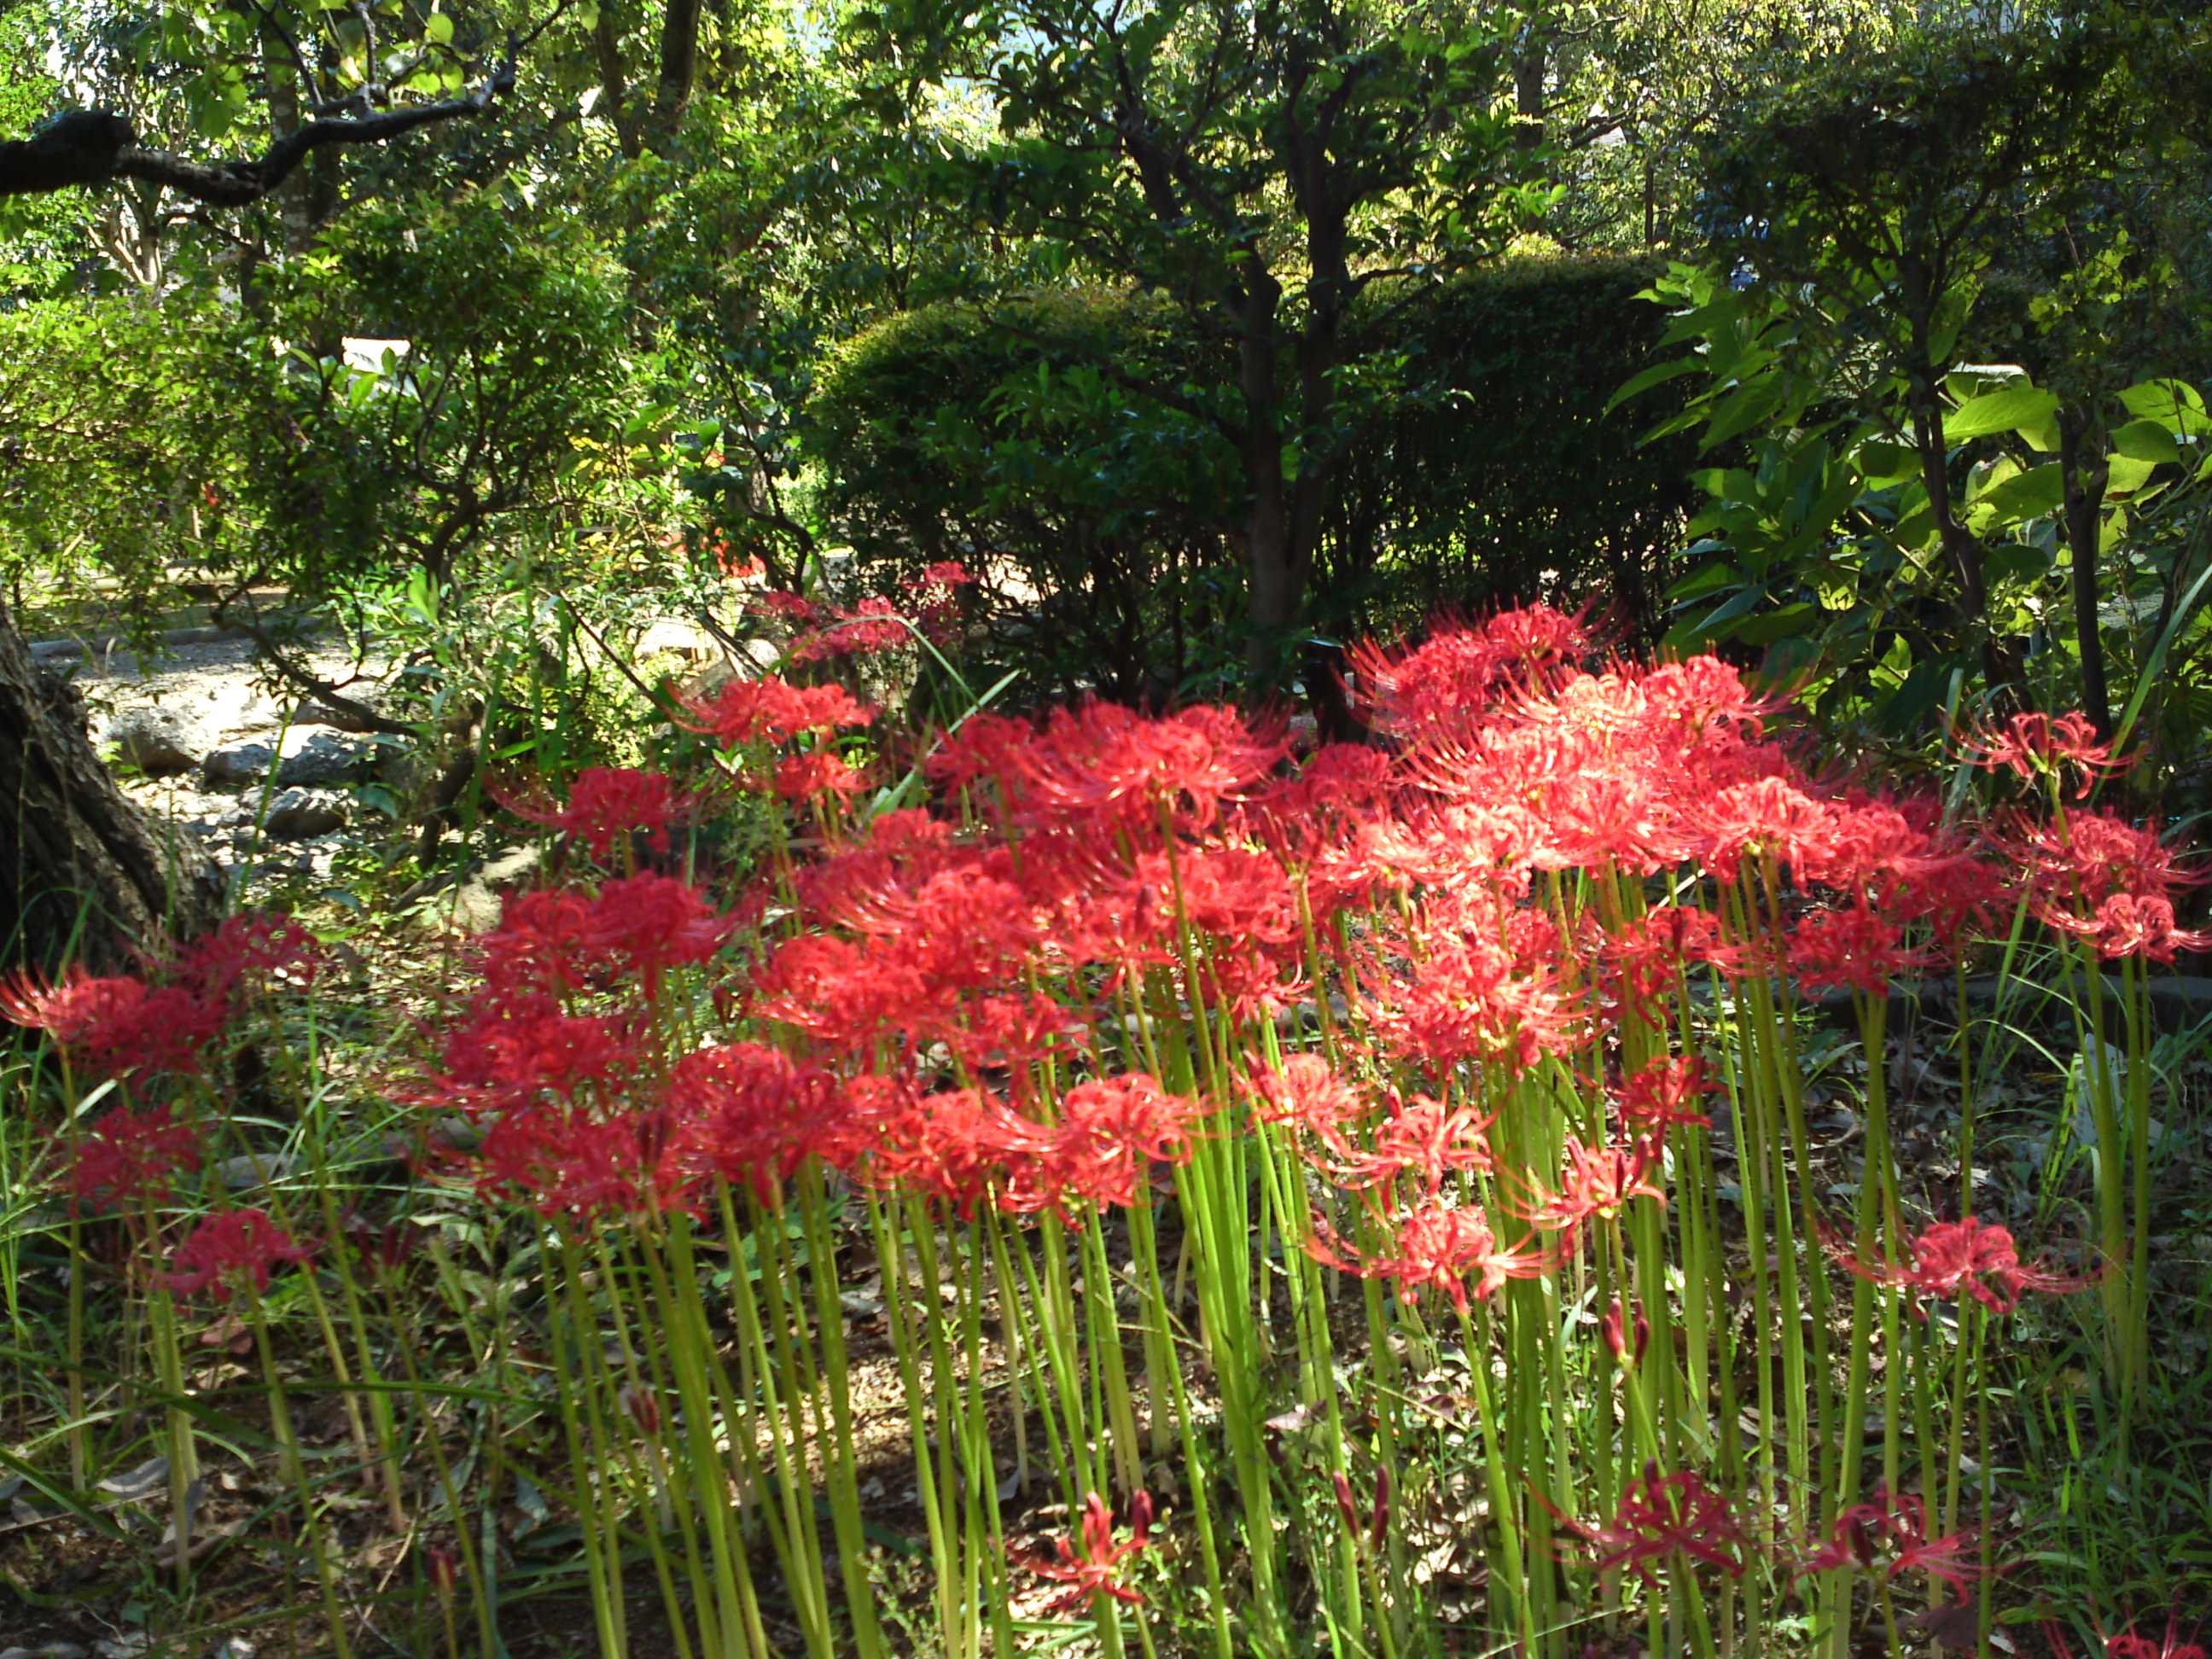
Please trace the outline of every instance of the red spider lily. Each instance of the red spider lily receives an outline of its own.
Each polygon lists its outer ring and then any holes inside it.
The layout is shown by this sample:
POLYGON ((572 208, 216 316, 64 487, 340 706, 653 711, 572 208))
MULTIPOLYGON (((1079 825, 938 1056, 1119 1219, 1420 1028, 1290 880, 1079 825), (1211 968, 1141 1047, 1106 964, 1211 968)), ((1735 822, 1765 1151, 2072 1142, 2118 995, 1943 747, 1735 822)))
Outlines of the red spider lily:
POLYGON ((1352 647, 1346 656, 1364 719, 1381 729, 1412 736, 1429 735, 1456 726, 1490 708, 1505 694, 1543 683, 1561 664, 1588 651, 1592 638, 1580 620, 1540 605, 1498 614, 1480 624, 1447 623, 1437 626, 1425 642, 1407 649, 1392 649, 1369 642, 1352 647))
POLYGON ((1701 1059, 1690 1057, 1656 1059, 1628 1076, 1621 1085, 1618 1097, 1621 1119, 1640 1142, 1678 1124, 1711 1128, 1711 1116, 1694 1109, 1705 1097, 1718 1091, 1723 1085, 1701 1059))
POLYGON ((2114 760, 2110 742, 2100 742, 2094 724, 2079 711, 2053 718, 2038 712, 2015 714, 2002 728, 1979 730, 1969 735, 1968 753, 1972 763, 1989 770, 2008 768, 2024 779, 2061 775, 2068 764, 2080 769, 2083 779, 2075 798, 2085 797, 2098 779, 2118 775, 2132 763, 2132 757, 2114 760))
MULTIPOLYGON (((2169 1611, 2168 1626, 2162 1642, 2136 1635, 2132 1624, 2127 1632, 2112 1636, 2101 1636, 2106 1659, 2208 1659, 2204 1649, 2194 1640, 2184 1641, 2180 1636, 2179 1608, 2169 1611)), ((2057 1659, 2074 1659, 2071 1650, 2058 1626, 2047 1620, 2043 1626, 2046 1638, 2057 1659)))
POLYGON ((233 915, 215 928, 188 941, 177 954, 173 970, 179 982, 218 1002, 249 977, 288 973, 299 983, 310 980, 322 962, 321 943, 306 928, 276 914, 233 915))
POLYGON ((2021 1264, 2010 1231, 1972 1218, 1930 1225, 1913 1243, 1911 1264, 1866 1261, 1831 1237, 1829 1251, 1850 1273, 1875 1283, 1906 1289, 1923 1296, 1954 1299, 1966 1294, 1998 1313, 2011 1313, 2026 1291, 2041 1291, 2063 1294, 2086 1289, 2096 1281, 2091 1277, 2052 1274, 2021 1264))
POLYGON ((808 732, 830 732, 866 725, 874 716, 872 708, 859 703, 842 685, 798 686, 772 676, 753 680, 732 680, 708 701, 684 700, 681 705, 690 719, 678 720, 687 729, 711 736, 725 746, 734 747, 757 742, 779 742, 808 732))
POLYGON ((544 890, 517 895, 505 906, 500 924, 482 944, 486 986, 504 995, 538 992, 558 994, 578 989, 608 989, 626 975, 639 978, 650 996, 671 969, 705 962, 719 950, 730 929, 699 889, 674 878, 650 872, 608 881, 592 896, 569 890, 544 890))
POLYGON ((1345 1133, 1346 1127, 1374 1109, 1371 1103, 1334 1071, 1328 1060, 1319 1054, 1300 1054, 1285 1057, 1279 1068, 1253 1061, 1244 1083, 1255 1099, 1255 1115, 1264 1122, 1294 1125, 1340 1158, 1348 1160, 1356 1156, 1345 1133))
POLYGON ((1235 710, 1200 705, 1156 718, 1114 704, 1092 700, 1075 708, 1054 709, 1041 736, 1020 753, 1033 811, 1043 823, 1081 823, 1095 833, 1119 828, 1148 839, 1158 836, 1158 813, 1164 805, 1194 830, 1212 825, 1224 802, 1236 800, 1267 775, 1288 752, 1287 739, 1256 737, 1235 710))
POLYGON ((1870 1500, 1847 1508, 1836 1516, 1824 1545, 1798 1563, 1796 1577, 1856 1565, 1871 1570, 1885 1553, 1889 1558, 1882 1573, 1887 1580, 1910 1571, 1923 1571, 1949 1586, 1962 1605, 1968 1600, 1971 1582, 2003 1571, 2002 1566, 1989 1567, 1968 1555, 1975 1546, 1975 1528, 1933 1539, 1929 1538, 1925 1503, 1918 1494, 1877 1491, 1870 1500))
POLYGON ((706 1048, 683 1056, 672 1069, 667 1094, 670 1107, 693 1151, 712 1171, 733 1185, 749 1185, 763 1203, 773 1202, 781 1188, 811 1157, 819 1157, 835 1167, 844 1167, 861 1149, 842 1087, 833 1073, 758 1042, 743 1042, 706 1048))
POLYGON ((503 1111, 487 1126, 480 1147, 469 1161, 477 1174, 477 1188, 485 1198, 526 1203, 542 1215, 612 1219, 650 1217, 697 1208, 700 1176, 675 1143, 675 1124, 665 1106, 650 1105, 605 1114, 574 1109, 556 1103, 541 1103, 503 1111))
POLYGON ((1580 1030, 1578 1011, 1561 988, 1558 967, 1565 949, 1556 925, 1540 913, 1520 908, 1496 892, 1457 891, 1431 896, 1407 931, 1419 939, 1420 951, 1410 975, 1387 962, 1380 965, 1382 986, 1367 1012, 1376 1035, 1389 1053, 1441 1069, 1470 1060, 1518 1070, 1572 1045, 1580 1030))
POLYGON ((1692 1470, 1661 1475, 1656 1462, 1647 1464, 1644 1474, 1626 1490, 1610 1522, 1584 1523, 1563 1514, 1538 1492, 1532 1494, 1563 1528, 1595 1551, 1594 1566, 1602 1573, 1628 1566, 1650 1583, 1656 1583, 1652 1567, 1679 1552, 1735 1577, 1745 1571, 1747 1540, 1726 1498, 1713 1490, 1692 1470))
POLYGON ((170 1194, 169 1179, 178 1172, 199 1169, 202 1152, 198 1133, 191 1125, 176 1122, 167 1104, 140 1113, 124 1107, 106 1113, 77 1142, 64 1183, 75 1200, 95 1208, 119 1208, 140 1200, 159 1201, 170 1194))
POLYGON ((548 1098, 570 1102, 595 1094, 614 1095, 626 1089, 647 1063, 637 1024, 633 1018, 565 1014, 552 995, 538 994, 517 997, 484 996, 471 1018, 448 1035, 442 1053, 443 1072, 417 1091, 422 1104, 463 1111, 473 1117, 535 1104, 548 1098))
POLYGON ((1372 1150, 1364 1152, 1351 1151, 1338 1159, 1323 1161, 1332 1176, 1353 1188, 1377 1186, 1406 1174, 1418 1175, 1428 1193, 1437 1192, 1447 1170, 1489 1171, 1492 1162, 1486 1132, 1494 1119, 1466 1106, 1454 1108, 1424 1095, 1407 1103, 1393 1102, 1389 1114, 1374 1132, 1372 1150))
POLYGON ((2054 821, 2027 823, 2018 832, 2012 847, 2028 878, 2030 910, 2050 927, 2096 940, 2106 955, 2122 955, 2137 949, 2165 960, 2178 948, 2196 948, 2204 943, 2202 936, 2181 932, 2172 926, 2172 898, 2178 888, 2205 879, 2203 869, 2182 867, 2154 828, 2133 825, 2111 814, 2069 809, 2054 821), (2115 898, 2125 898, 2131 902, 2106 908, 2115 898))
POLYGON ((817 626, 793 639, 787 653, 793 662, 821 661, 842 658, 872 656, 909 644, 915 632, 890 600, 878 595, 862 599, 850 610, 816 606, 817 626))
POLYGON ((1818 860, 1831 851, 1838 810, 1831 803, 1818 799, 1782 777, 1765 777, 1720 788, 1693 808, 1697 858, 1720 882, 1733 883, 1746 854, 1768 853, 1792 866, 1818 860))
POLYGON ((227 1302, 240 1283, 250 1283, 256 1295, 267 1291, 273 1267, 281 1261, 302 1266, 313 1259, 313 1250, 297 1243, 263 1211, 257 1208, 226 1211, 204 1218, 172 1257, 177 1272, 153 1274, 154 1282, 188 1295, 207 1290, 217 1303, 227 1302))
POLYGON ((72 969, 54 984, 43 983, 27 969, 0 979, 0 1012, 18 1026, 47 1030, 73 1064, 97 1075, 112 1078, 198 1072, 205 1048, 221 1036, 228 1019, 220 999, 181 983, 155 989, 132 976, 95 978, 72 969))
POLYGON ((1100 1493, 1088 1493, 1080 1525, 1081 1549, 1079 1555, 1073 1534, 1054 1541, 1057 1561, 1032 1558, 1019 1562, 1038 1577, 1070 1586, 1048 1603, 1046 1611, 1061 1614, 1094 1607, 1103 1595, 1132 1605, 1141 1605, 1142 1596, 1121 1582, 1124 1562, 1150 1546, 1149 1529, 1155 1512, 1151 1494, 1140 1489, 1131 1500, 1131 1535, 1125 1542, 1115 1542, 1112 1510, 1100 1493))
POLYGON ((1846 909, 1815 911, 1799 920, 1787 943, 1788 963, 1806 996, 1813 996, 1830 987, 1856 990, 1871 996, 1887 996, 1893 977, 1928 963, 1928 954, 1905 944, 1900 926, 1861 904, 1846 909))
POLYGON ((705 793, 679 793, 665 774, 639 769, 593 767, 581 771, 570 784, 566 804, 556 806, 541 790, 507 789, 494 785, 489 793, 514 814, 580 842, 595 858, 605 863, 613 846, 634 835, 642 836, 647 846, 665 854, 668 849, 670 826, 691 820, 710 797, 705 793))
POLYGON ((1098 1206, 1134 1205, 1147 1185, 1142 1180, 1152 1163, 1181 1164, 1189 1160, 1192 1127, 1202 1112, 1197 1101, 1166 1092, 1147 1074, 1132 1073, 1077 1084, 1060 1098, 1061 1121, 1046 1131, 1046 1141, 1034 1150, 1018 1145, 1009 1148, 1007 1183, 999 1200, 1001 1208, 1019 1213, 1047 1209, 1064 1215, 1070 1200, 1098 1206))
POLYGON ((2054 907, 2040 914, 2048 925, 2094 942, 2100 956, 2112 958, 2138 955, 2169 963, 2179 950, 2200 951, 2212 945, 2212 933, 2179 928, 2172 902, 2163 896, 2116 893, 2104 900, 2091 916, 2081 917, 2054 907))
POLYGON ((1654 1140, 1640 1138, 1626 1145, 1587 1146, 1577 1137, 1569 1136, 1565 1146, 1565 1165, 1557 1194, 1535 1187, 1530 1200, 1517 1212, 1534 1226, 1558 1231, 1571 1238, 1591 1217, 1610 1217, 1632 1200, 1642 1196, 1665 1204, 1666 1194, 1649 1178, 1661 1168, 1661 1153, 1654 1140))
POLYGON ((777 763, 773 779, 773 791, 781 799, 795 801, 811 799, 827 794, 849 795, 865 787, 866 778, 832 750, 819 749, 802 754, 785 757, 777 763))
POLYGON ((1547 1246, 1532 1245, 1515 1249, 1500 1249, 1486 1217, 1477 1209, 1452 1207, 1432 1197, 1395 1217, 1378 1214, 1377 1219, 1391 1231, 1392 1256, 1362 1257, 1323 1223, 1316 1220, 1304 1249, 1324 1266, 1364 1277, 1396 1279, 1401 1298, 1410 1305, 1424 1289, 1440 1290, 1463 1312, 1470 1307, 1469 1276, 1476 1279, 1471 1299, 1486 1301, 1510 1278, 1538 1278, 1556 1269, 1558 1255, 1547 1246))

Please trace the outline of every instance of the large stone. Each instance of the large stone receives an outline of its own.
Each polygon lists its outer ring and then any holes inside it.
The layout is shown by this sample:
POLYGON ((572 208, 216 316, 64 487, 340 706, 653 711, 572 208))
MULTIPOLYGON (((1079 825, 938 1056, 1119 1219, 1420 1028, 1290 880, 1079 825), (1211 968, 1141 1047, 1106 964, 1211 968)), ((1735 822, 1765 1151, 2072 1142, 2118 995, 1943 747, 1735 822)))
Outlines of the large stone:
POLYGON ((227 745, 207 755, 204 768, 204 779, 213 784, 244 785, 259 781, 273 771, 279 787, 325 786, 348 781, 368 769, 377 757, 377 746, 368 739, 322 728, 294 727, 283 732, 278 743, 255 739, 227 745))
POLYGON ((273 799, 263 829, 270 840, 303 839, 327 834, 344 826, 349 818, 349 801, 344 794, 332 789, 285 788, 273 799))
POLYGON ((216 735, 203 714, 175 705, 143 704, 120 709, 107 724, 105 737, 118 762, 151 777, 187 774, 200 766, 214 746, 216 735))

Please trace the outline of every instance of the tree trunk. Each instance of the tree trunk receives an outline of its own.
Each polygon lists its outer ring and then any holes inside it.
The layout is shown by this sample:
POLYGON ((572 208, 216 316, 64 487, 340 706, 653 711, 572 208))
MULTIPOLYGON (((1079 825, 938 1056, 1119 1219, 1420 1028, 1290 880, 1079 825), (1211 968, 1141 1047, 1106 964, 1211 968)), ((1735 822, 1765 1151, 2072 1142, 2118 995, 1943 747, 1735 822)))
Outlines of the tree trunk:
POLYGON ((123 795, 92 746, 80 695, 68 683, 42 675, 33 665, 11 613, 0 603, 0 960, 52 972, 67 959, 105 971, 129 966, 131 947, 149 948, 162 935, 186 938, 211 926, 221 913, 221 877, 216 869, 195 853, 187 863, 173 857, 141 811, 123 795))

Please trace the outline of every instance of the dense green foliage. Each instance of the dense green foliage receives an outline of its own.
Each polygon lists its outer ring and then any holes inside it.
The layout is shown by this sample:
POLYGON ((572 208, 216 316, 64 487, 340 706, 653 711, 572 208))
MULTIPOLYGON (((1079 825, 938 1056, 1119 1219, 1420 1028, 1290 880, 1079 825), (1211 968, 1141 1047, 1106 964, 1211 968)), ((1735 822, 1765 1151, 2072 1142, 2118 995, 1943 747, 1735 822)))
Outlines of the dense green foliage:
MULTIPOLYGON (((1033 290, 989 304, 945 302, 890 317, 839 350, 810 404, 811 444, 823 469, 819 509, 855 554, 860 583, 891 592, 893 578, 949 558, 973 566, 994 607, 991 643, 1040 695, 1091 685, 1119 698, 1182 696, 1235 673, 1241 628, 1234 577, 1243 498, 1239 453, 1205 406, 1230 401, 1232 363, 1180 307, 1133 290, 1033 290), (1187 388, 1188 409, 1127 392, 1148 382, 1187 388)), ((1638 260, 1527 258, 1435 284, 1383 286, 1363 304, 1374 351, 1396 390, 1389 408, 1346 436, 1321 533, 1309 616, 1323 635, 1414 624, 1437 611, 1537 599, 1613 609, 1629 632, 1653 630, 1658 592, 1689 501, 1686 441, 1640 445, 1637 422, 1606 410, 1612 389, 1649 366, 1663 319, 1637 298, 1657 267, 1638 260)))

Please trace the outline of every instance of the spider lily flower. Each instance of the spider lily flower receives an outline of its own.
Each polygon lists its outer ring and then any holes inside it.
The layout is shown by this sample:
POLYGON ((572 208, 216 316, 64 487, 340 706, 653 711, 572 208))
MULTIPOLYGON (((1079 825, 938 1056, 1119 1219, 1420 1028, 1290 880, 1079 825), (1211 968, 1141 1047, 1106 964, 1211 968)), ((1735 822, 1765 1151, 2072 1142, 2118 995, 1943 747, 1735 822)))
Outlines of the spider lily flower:
POLYGON ((1865 1261, 1832 1236, 1827 1242, 1832 1256, 1850 1273, 1879 1285, 1908 1290, 1923 1297, 1950 1299, 1969 1295, 1996 1313, 2011 1313, 2026 1291, 2065 1294, 2086 1289, 2097 1281, 2094 1276, 2053 1274, 2021 1263, 2010 1231, 1970 1217, 1959 1221, 1934 1224, 1913 1241, 1911 1263, 1865 1261))
POLYGON ((1697 1473, 1685 1470, 1662 1475, 1655 1461, 1624 1493, 1610 1522, 1586 1523, 1563 1514, 1539 1492, 1531 1493, 1562 1528, 1593 1552, 1593 1565, 1602 1573, 1626 1567, 1654 1584, 1654 1566, 1680 1552, 1734 1577, 1744 1573, 1748 1541, 1725 1496, 1712 1490, 1697 1473))
POLYGON ((1096 1491, 1088 1495, 1079 1528, 1083 1543, 1079 1554, 1073 1536, 1053 1540, 1058 1559, 1030 1559, 1019 1562, 1038 1577, 1069 1586, 1048 1604, 1048 1612, 1065 1614, 1094 1606, 1102 1595, 1133 1605, 1141 1604, 1142 1596, 1121 1582, 1123 1563, 1150 1547, 1149 1530, 1154 1512, 1151 1493, 1139 1490, 1131 1500, 1132 1535, 1125 1541, 1115 1542, 1111 1509, 1096 1491))
POLYGON ((207 1290, 216 1302, 227 1302, 240 1284, 251 1284, 256 1296, 268 1291, 273 1266, 281 1261, 301 1266, 313 1259, 313 1249, 299 1245, 261 1209, 230 1210, 205 1217, 173 1255, 174 1272, 153 1275, 155 1282, 177 1291, 191 1294, 207 1290))
POLYGON ((1969 1598, 1971 1583, 2004 1571, 1975 1559, 1977 1528, 1969 1528, 1940 1537, 1929 1538, 1925 1501, 1914 1492, 1887 1493, 1878 1490, 1871 1499, 1846 1508, 1837 1516, 1822 1546, 1798 1563, 1796 1577, 1854 1565, 1870 1570, 1887 1556, 1882 1576, 1890 1580, 1906 1571, 1921 1571, 1947 1584, 1963 1605, 1969 1598))

